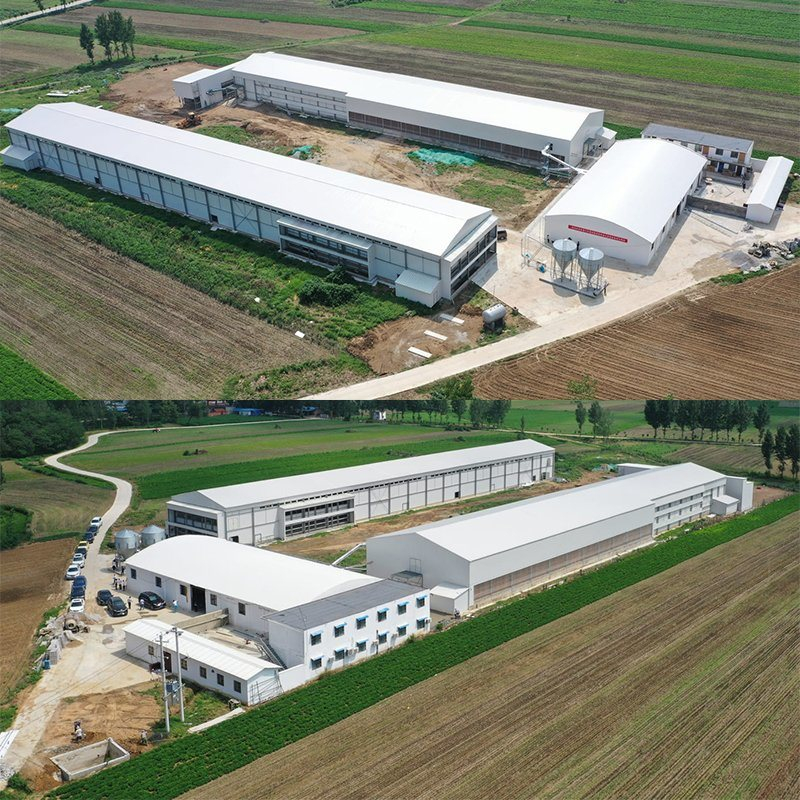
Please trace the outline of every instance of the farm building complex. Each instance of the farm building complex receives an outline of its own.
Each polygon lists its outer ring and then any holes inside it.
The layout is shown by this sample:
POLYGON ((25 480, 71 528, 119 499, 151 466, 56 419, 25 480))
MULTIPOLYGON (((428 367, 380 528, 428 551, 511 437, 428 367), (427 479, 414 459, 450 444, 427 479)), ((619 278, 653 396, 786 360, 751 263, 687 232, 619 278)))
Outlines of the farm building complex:
POLYGON ((630 139, 617 143, 598 160, 596 164, 559 198, 545 214, 544 229, 547 242, 570 238, 581 248, 597 248, 607 255, 637 266, 646 266, 651 262, 684 208, 689 197, 700 185, 707 158, 680 145, 657 139, 630 139))
POLYGON ((362 282, 391 284, 398 295, 430 306, 461 291, 475 272, 496 257, 497 219, 490 209, 208 137, 76 103, 37 105, 7 124, 12 143, 3 153, 7 164, 24 169, 40 168, 280 246, 283 253, 329 268, 343 267, 362 282))
MULTIPOLYGON (((403 643, 409 636, 427 633, 430 623, 428 592, 407 583, 377 578, 311 561, 203 536, 183 536, 159 542, 127 559, 130 593, 153 591, 182 610, 215 616, 212 612, 222 612, 224 617, 209 624, 226 624, 233 630, 244 632, 259 647, 264 659, 186 631, 181 636, 182 669, 191 680, 246 703, 256 703, 296 686, 329 669, 341 667, 403 643)), ((156 642, 168 627, 155 621, 140 620, 125 628, 127 654, 151 663, 161 659, 156 642)), ((177 657, 173 637, 164 637, 166 667, 171 671, 177 657)))
POLYGON ((554 448, 527 439, 500 444, 483 446, 358 466, 197 491, 176 495, 167 503, 168 535, 203 534, 245 544, 258 545, 278 539, 289 539, 374 518, 552 479, 554 466, 554 448))
POLYGON ((246 101, 267 103, 292 113, 338 121, 349 126, 391 134, 515 162, 542 164, 545 151, 573 166, 579 164, 584 157, 613 141, 614 133, 603 127, 603 111, 584 107, 410 76, 370 70, 270 52, 254 54, 239 62, 216 70, 204 69, 172 81, 174 90, 186 108, 203 108, 235 93, 246 101))
POLYGON ((407 580, 430 590, 432 609, 450 612, 484 604, 568 574, 653 542, 654 536, 710 513, 721 515, 748 510, 752 505, 753 484, 742 478, 730 477, 692 463, 653 468, 641 465, 623 465, 619 477, 409 529, 374 537, 367 541, 367 568, 370 575, 407 580))

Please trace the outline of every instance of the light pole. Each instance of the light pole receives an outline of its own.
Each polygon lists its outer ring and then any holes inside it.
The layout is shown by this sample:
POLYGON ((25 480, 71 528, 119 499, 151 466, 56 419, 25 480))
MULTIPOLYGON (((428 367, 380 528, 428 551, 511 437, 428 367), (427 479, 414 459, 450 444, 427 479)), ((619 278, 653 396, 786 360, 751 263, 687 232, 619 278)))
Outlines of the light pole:
POLYGON ((158 634, 160 650, 162 681, 163 694, 165 711, 165 720, 167 736, 170 732, 170 721, 166 677, 166 671, 164 661, 164 651, 163 634, 158 634))
POLYGON ((179 648, 179 636, 183 633, 175 626, 173 626, 172 630, 175 636, 177 666, 178 688, 179 693, 180 715, 181 721, 185 723, 184 700, 181 665, 181 658, 179 648))

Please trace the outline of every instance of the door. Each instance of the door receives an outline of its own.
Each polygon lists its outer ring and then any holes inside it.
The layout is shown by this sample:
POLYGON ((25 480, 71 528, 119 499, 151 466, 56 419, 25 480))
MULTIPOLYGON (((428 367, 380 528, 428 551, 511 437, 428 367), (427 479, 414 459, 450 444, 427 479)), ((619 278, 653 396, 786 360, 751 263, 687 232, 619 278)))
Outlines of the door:
POLYGON ((166 674, 172 674, 172 665, 171 654, 168 652, 164 652, 164 662, 163 666, 166 674))
POLYGON ((206 592, 204 588, 191 585, 191 610, 200 613, 206 613, 206 592))

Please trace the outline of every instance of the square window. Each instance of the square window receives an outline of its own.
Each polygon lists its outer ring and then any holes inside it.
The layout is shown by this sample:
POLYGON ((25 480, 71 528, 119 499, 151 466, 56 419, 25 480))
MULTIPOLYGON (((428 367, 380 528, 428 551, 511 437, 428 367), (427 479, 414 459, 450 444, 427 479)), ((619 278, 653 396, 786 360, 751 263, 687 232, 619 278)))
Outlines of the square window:
POLYGON ((233 688, 236 693, 241 693, 242 689, 241 682, 237 680, 233 680, 233 688))
POLYGON ((210 596, 210 604, 213 606, 217 606, 218 602, 217 594, 211 593, 210 596))
POLYGON ((397 632, 398 636, 405 636, 407 633, 407 626, 404 625, 397 628, 397 632))
POLYGON ((188 670, 188 662, 187 658, 183 657, 181 657, 180 661, 182 670, 188 670))
POLYGON ((311 659, 311 668, 313 669, 317 669, 321 668, 322 664, 322 657, 319 657, 311 659))
POLYGON ((221 686, 224 686, 225 682, 224 675, 220 673, 217 673, 216 680, 217 684, 221 686))
POLYGON ((154 646, 150 645, 148 647, 148 654, 152 656, 156 655, 155 654, 154 646))
POLYGON ((188 593, 187 587, 184 585, 180 585, 180 593, 183 597, 187 597, 188 593))
POLYGON ((207 677, 207 668, 203 666, 201 666, 200 668, 199 666, 199 671, 200 677, 206 679, 207 677))
POLYGON ((416 607, 419 608, 425 607, 426 603, 426 597, 422 596, 424 597, 420 597, 416 598, 416 607))
POLYGON ((319 633, 313 633, 310 637, 310 641, 311 645, 319 645, 322 640, 322 634, 318 632, 319 633))
POLYGON ((377 617, 378 621, 385 621, 387 617, 387 610, 383 609, 385 610, 379 610, 377 613, 377 617))
POLYGON ((241 616, 246 614, 246 607, 244 603, 238 603, 238 612, 241 616))
POLYGON ((338 649, 333 652, 335 653, 334 654, 335 660, 339 661, 344 660, 344 657, 345 653, 344 649, 338 649))
POLYGON ((339 624, 334 626, 334 636, 339 637, 343 636, 345 631, 345 624, 339 624))
POLYGON ((361 641, 357 643, 357 648, 358 652, 365 652, 366 650, 367 642, 365 641, 361 641))
POLYGON ((356 619, 356 625, 357 629, 364 629, 366 626, 367 620, 366 616, 361 618, 356 619))
POLYGON ((385 644, 387 640, 387 633, 383 632, 385 633, 379 633, 378 636, 378 643, 381 644, 385 644))
POLYGON ((161 588, 162 586, 162 578, 156 575, 155 579, 155 583, 156 587, 161 588))
POLYGON ((417 619, 416 624, 417 630, 424 630, 426 626, 426 620, 424 619, 417 619))
POLYGON ((400 614, 405 614, 407 610, 408 604, 407 602, 402 602, 397 604, 397 613, 400 614))

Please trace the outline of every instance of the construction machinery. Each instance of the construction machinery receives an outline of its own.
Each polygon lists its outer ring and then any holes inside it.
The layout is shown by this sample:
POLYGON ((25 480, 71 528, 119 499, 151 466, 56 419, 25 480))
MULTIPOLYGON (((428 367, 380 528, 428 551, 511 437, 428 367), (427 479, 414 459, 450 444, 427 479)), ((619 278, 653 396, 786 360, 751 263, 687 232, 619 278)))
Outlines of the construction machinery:
POLYGON ((177 127, 182 129, 186 129, 198 126, 202 123, 201 117, 194 112, 189 112, 187 116, 178 123, 177 127))

